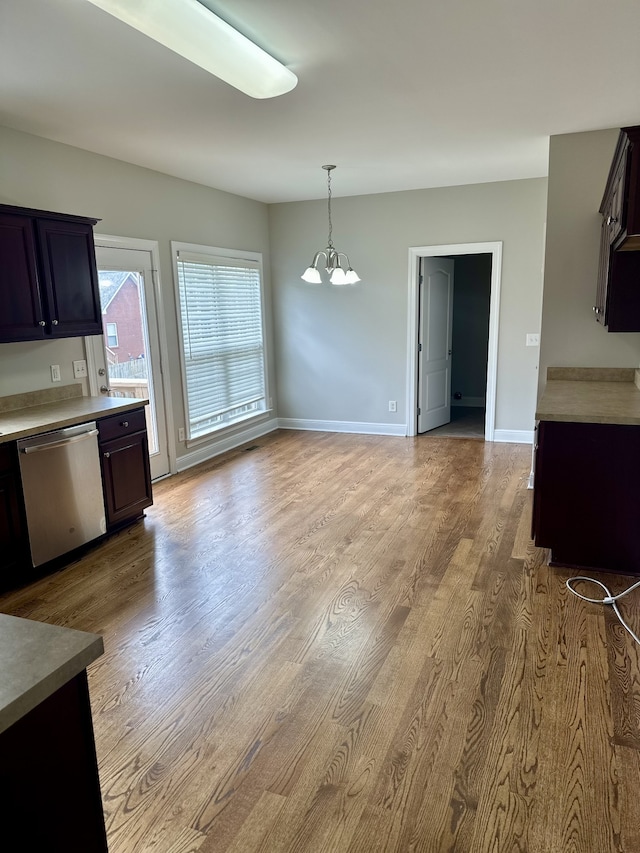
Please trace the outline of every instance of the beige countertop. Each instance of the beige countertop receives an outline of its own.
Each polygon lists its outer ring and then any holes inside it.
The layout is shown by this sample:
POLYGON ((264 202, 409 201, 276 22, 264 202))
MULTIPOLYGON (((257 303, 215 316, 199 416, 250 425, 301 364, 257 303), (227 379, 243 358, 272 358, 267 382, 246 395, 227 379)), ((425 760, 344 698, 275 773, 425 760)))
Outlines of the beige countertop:
POLYGON ((638 386, 640 371, 632 369, 549 368, 547 384, 536 409, 536 420, 547 421, 633 425, 640 425, 640 391, 638 386))
POLYGON ((12 616, 0 613, 0 732, 4 731, 82 671, 103 653, 103 641, 101 636, 12 616))
POLYGON ((120 412, 128 411, 145 405, 149 401, 145 399, 125 398, 76 396, 68 399, 57 400, 27 407, 0 411, 0 443, 6 442, 69 426, 120 412))

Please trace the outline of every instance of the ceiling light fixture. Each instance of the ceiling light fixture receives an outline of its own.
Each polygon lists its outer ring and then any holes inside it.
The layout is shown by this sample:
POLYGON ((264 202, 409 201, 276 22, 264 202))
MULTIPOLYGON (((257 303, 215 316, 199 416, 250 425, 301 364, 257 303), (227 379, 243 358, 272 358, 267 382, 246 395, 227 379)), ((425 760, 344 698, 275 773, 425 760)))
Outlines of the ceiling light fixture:
POLYGON ((325 165, 321 167, 327 172, 328 206, 328 221, 329 227, 327 248, 316 253, 311 264, 300 277, 305 281, 311 283, 321 283, 321 277, 318 265, 320 258, 324 258, 326 271, 330 277, 330 282, 335 285, 344 285, 357 283, 360 279, 351 266, 348 256, 344 253, 337 251, 333 245, 332 236, 331 201, 332 196, 331 187, 331 171, 337 167, 334 165, 325 165), (346 269, 341 262, 341 258, 346 259, 346 269))
POLYGON ((96 0, 88 1, 251 97, 260 99, 276 97, 292 90, 298 84, 296 75, 196 0, 96 0))

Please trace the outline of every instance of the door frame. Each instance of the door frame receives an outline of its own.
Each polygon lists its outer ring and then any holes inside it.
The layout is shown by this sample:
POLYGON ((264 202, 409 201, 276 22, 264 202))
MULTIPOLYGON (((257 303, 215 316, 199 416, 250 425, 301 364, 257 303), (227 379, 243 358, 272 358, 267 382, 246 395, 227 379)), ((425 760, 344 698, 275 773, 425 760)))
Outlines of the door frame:
POLYGON ((432 257, 474 254, 492 254, 490 308, 488 346, 485 430, 485 441, 494 441, 497 377, 499 318, 503 241, 409 247, 407 346, 407 388, 406 395, 407 405, 406 414, 407 436, 417 436, 417 415, 418 395, 417 380, 418 360, 417 356, 419 311, 419 274, 421 257, 432 257))
MULTIPOLYGON (((146 251, 151 255, 152 265, 152 283, 157 319, 161 381, 164 400, 164 415, 167 432, 167 449, 169 464, 169 476, 177 471, 176 453, 175 444, 173 440, 174 430, 173 412, 169 371, 168 347, 165 316, 160 278, 159 242, 152 240, 101 234, 95 233, 94 240, 96 247, 146 251)), ((85 346, 90 395, 99 396, 99 384, 91 346, 85 346)))

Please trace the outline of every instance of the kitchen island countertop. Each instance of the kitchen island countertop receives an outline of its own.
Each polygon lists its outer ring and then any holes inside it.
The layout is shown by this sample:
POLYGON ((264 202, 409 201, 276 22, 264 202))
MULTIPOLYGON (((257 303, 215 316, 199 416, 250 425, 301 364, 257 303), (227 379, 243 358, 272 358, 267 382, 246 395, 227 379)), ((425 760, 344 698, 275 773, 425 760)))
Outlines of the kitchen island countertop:
POLYGON ((632 425, 640 425, 640 371, 632 368, 616 369, 582 368, 549 368, 546 387, 538 403, 535 416, 538 421, 632 425))
POLYGON ((82 671, 103 653, 103 641, 101 636, 0 613, 0 733, 7 729, 82 671))

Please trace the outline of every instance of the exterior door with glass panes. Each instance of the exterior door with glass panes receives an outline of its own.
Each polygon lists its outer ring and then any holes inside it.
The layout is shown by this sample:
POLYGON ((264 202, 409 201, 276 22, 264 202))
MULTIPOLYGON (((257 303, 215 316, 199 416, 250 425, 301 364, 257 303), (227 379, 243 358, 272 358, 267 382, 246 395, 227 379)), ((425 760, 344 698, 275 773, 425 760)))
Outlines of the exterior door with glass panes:
POLYGON ((101 246, 96 239, 96 253, 104 335, 86 339, 91 350, 98 381, 98 392, 117 397, 148 399, 150 404, 145 407, 152 479, 156 479, 169 473, 166 417, 161 368, 157 309, 151 252, 146 250, 101 246))

